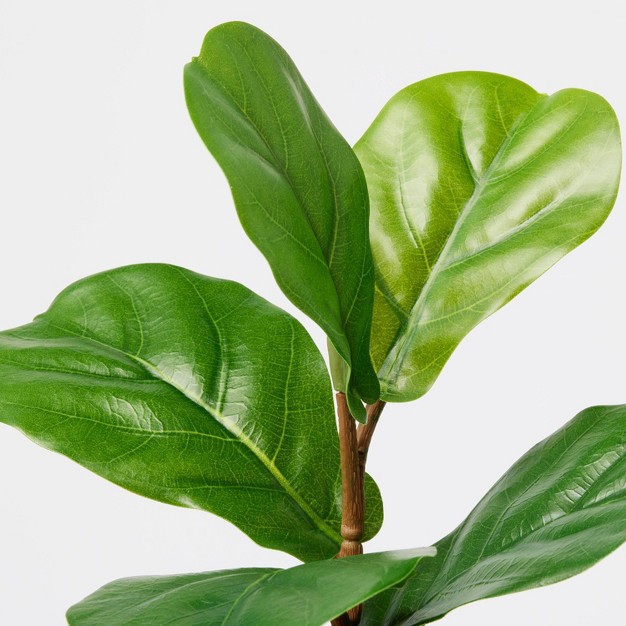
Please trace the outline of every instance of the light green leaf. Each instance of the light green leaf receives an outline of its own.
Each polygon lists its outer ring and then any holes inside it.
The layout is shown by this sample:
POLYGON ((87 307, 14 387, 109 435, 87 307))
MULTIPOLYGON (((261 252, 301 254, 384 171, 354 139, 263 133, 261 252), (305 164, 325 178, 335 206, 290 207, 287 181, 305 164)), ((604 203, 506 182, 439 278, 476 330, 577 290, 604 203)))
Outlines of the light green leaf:
POLYGON ((558 582, 587 569, 626 541, 626 405, 589 408, 582 412, 560 430, 534 447, 503 476, 457 529, 437 544, 438 553, 435 559, 424 561, 401 587, 372 601, 367 607, 362 626, 416 625, 435 621, 453 609, 474 601, 558 582))
MULTIPOLYGON (((136 493, 168 503, 211 511, 231 521, 261 545, 286 551, 305 561, 333 556, 339 548, 341 519, 339 455, 331 388, 323 358, 302 326, 295 319, 237 283, 210 278, 168 265, 140 265, 122 268, 87 278, 65 289, 47 312, 28 325, 0 334, 0 421, 18 428, 41 445, 68 456, 94 472, 136 493)), ((369 479, 369 537, 381 526, 382 509, 377 489, 369 479)))
POLYGON ((174 623, 184 626, 238 626, 246 624, 261 626, 319 626, 404 579, 411 573, 422 557, 435 555, 433 548, 363 555, 310 563, 286 570, 266 569, 247 569, 172 576, 129 578, 109 583, 70 609, 67 615, 70 626, 163 626, 174 623))
POLYGON ((373 402, 379 398, 378 381, 369 356, 374 274, 368 235, 368 195, 362 169, 351 148, 336 130, 314 98, 291 59, 277 43, 259 29, 240 21, 214 27, 206 36, 200 54, 185 68, 185 89, 188 108, 196 129, 228 178, 241 222, 248 235, 268 260, 279 286, 292 302, 321 326, 348 367, 339 366, 332 372, 336 387, 345 392, 348 378, 349 404, 355 417, 365 420, 364 410, 358 399, 373 402))
POLYGON ((371 353, 381 382, 381 398, 388 401, 411 401, 427 392, 457 345, 470 330, 512 298, 600 227, 612 207, 617 193, 621 162, 619 127, 613 110, 598 94, 569 88, 551 96, 541 95, 522 82, 500 75, 478 72, 461 72, 434 77, 411 85, 394 96, 354 148, 366 173, 371 201, 370 231, 376 274, 376 290, 371 353))

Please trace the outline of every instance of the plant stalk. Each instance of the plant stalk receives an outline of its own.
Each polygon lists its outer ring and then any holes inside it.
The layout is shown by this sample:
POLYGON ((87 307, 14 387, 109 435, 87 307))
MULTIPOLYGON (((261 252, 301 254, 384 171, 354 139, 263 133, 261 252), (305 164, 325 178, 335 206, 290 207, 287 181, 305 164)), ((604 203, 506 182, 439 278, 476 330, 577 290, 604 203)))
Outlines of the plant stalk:
MULTIPOLYGON (((363 474, 360 467, 358 450, 356 424, 354 419, 350 413, 345 394, 339 391, 336 395, 337 406, 342 484, 342 518, 341 535, 343 539, 337 558, 358 555, 364 553, 361 541, 364 527, 365 499, 363 474)), ((361 605, 352 608, 332 622, 332 626, 353 626, 359 624, 362 607, 361 605)))
POLYGON ((344 393, 340 392, 336 394, 338 414, 342 484, 342 519, 341 534, 343 541, 337 558, 362 554, 362 547, 361 540, 363 536, 365 504, 364 486, 360 468, 357 439, 356 423, 349 410, 346 398, 344 393))
POLYGON ((349 619, 348 613, 344 613, 331 621, 331 626, 354 626, 354 623, 349 619))
POLYGON ((357 448, 362 481, 364 481, 365 470, 368 452, 371 444, 372 438, 381 414, 386 404, 384 400, 379 400, 373 404, 367 406, 367 420, 365 424, 359 424, 357 428, 357 448))
MULTIPOLYGON (((336 395, 338 418, 342 483, 342 520, 341 535, 343 539, 337 558, 362 554, 363 550, 361 542, 364 528, 365 502, 364 484, 367 455, 378 420, 385 405, 384 401, 380 400, 367 407, 367 422, 356 427, 356 423, 349 410, 345 394, 339 391, 336 395)), ((354 626, 359 623, 362 609, 360 605, 351 609, 331 622, 332 626, 354 626)))

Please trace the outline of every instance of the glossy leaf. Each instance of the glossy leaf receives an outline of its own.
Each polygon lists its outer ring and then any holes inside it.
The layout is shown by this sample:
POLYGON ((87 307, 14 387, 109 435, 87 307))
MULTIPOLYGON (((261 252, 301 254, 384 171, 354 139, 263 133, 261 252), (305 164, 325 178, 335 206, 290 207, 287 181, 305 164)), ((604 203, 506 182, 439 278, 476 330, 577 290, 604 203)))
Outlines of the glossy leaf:
POLYGON ((355 147, 368 181, 371 206, 371 238, 376 274, 376 290, 371 354, 381 382, 381 398, 390 401, 413 400, 427 392, 456 346, 471 329, 510 300, 567 253, 593 234, 609 214, 617 193, 621 157, 619 127, 613 110, 599 95, 570 88, 549 96, 539 94, 526 84, 504 76, 478 72, 461 72, 434 77, 407 87, 393 97, 355 147))
POLYGON ((554 583, 582 572, 626 541, 626 405, 590 408, 580 413, 568 424, 533 448, 500 479, 457 530, 437 544, 438 553, 435 559, 424 561, 401 588, 375 599, 368 605, 362 626, 413 625, 435 621, 456 607, 478 600, 554 583))
MULTIPOLYGON (((305 560, 334 556, 340 542, 340 479, 338 446, 330 383, 323 359, 303 327, 289 315, 237 283, 209 278, 168 265, 140 265, 122 268, 87 278, 65 289, 47 312, 28 325, 0 334, 0 420, 16 427, 40 444, 65 455, 98 474, 134 492, 169 503, 211 511, 231 521, 261 545, 283 550, 305 560)), ((370 479, 369 536, 379 528, 382 514, 378 492, 370 479)))
POLYGON ((337 366, 333 374, 335 383, 343 392, 352 367, 349 399, 352 412, 362 420, 366 417, 357 397, 371 403, 378 398, 380 388, 368 354, 373 300, 373 269, 368 234, 368 195, 362 169, 351 148, 336 130, 314 98, 291 59, 273 39, 249 24, 233 21, 214 28, 206 36, 200 54, 185 69, 185 89, 188 108, 198 132, 228 178, 241 222, 248 235, 268 260, 278 284, 292 302, 321 326, 349 368, 337 366))
POLYGON ((109 583, 70 609, 67 615, 70 626, 162 626, 173 623, 188 626, 234 625, 253 624, 257 626, 319 626, 404 579, 412 572, 422 557, 435 555, 434 548, 424 548, 313 562, 287 570, 265 569, 248 569, 173 576, 130 578, 109 583))

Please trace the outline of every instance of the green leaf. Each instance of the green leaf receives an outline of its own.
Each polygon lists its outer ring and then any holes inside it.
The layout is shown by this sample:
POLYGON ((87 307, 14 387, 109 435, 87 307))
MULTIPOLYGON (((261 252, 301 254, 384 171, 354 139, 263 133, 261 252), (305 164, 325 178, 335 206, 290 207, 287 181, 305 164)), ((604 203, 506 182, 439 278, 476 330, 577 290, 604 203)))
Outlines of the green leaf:
MULTIPOLYGON (((341 521, 339 455, 331 388, 323 358, 302 326, 295 319, 237 283, 209 278, 169 265, 140 265, 122 268, 87 278, 65 289, 47 312, 28 325, 0 334, 0 421, 18 428, 41 445, 68 456, 90 470, 134 492, 163 502, 207 510, 228 519, 261 545, 286 551, 305 561, 333 556, 339 550, 341 521)), ((378 490, 369 479, 369 537, 380 527, 382 511, 378 490)))
POLYGON ((594 233, 607 217, 617 193, 621 161, 619 127, 613 110, 599 95, 570 88, 549 96, 539 94, 527 85, 509 77, 481 72, 461 72, 434 77, 407 87, 390 100, 355 148, 367 178, 371 205, 370 232, 376 275, 372 354, 381 384, 381 398, 388 401, 411 401, 427 392, 457 345, 471 329, 510 300, 566 254, 594 233))
POLYGON ((190 114, 198 132, 228 178, 241 222, 247 234, 267 259, 281 289, 294 304, 321 326, 348 367, 337 367, 333 374, 334 382, 342 392, 348 378, 350 407, 356 418, 365 420, 364 410, 357 398, 373 403, 379 396, 378 381, 369 356, 374 274, 368 235, 368 195, 362 169, 351 148, 336 130, 314 98, 291 59, 279 45, 262 31, 246 23, 232 22, 215 27, 206 35, 201 52, 185 69, 185 93, 190 114))
POLYGON ((411 573, 422 557, 435 555, 433 548, 371 554, 309 563, 286 570, 266 569, 228 570, 208 573, 122 579, 108 584, 69 609, 67 616, 70 626, 161 626, 174 623, 187 626, 234 625, 253 624, 257 626, 319 626, 404 579, 411 573))
POLYGON ((367 607, 362 626, 413 625, 435 621, 456 607, 478 600, 554 583, 575 575, 590 567, 626 541, 626 405, 587 408, 560 430, 534 447, 503 476, 457 529, 437 544, 438 556, 421 564, 403 586, 372 601, 367 607))

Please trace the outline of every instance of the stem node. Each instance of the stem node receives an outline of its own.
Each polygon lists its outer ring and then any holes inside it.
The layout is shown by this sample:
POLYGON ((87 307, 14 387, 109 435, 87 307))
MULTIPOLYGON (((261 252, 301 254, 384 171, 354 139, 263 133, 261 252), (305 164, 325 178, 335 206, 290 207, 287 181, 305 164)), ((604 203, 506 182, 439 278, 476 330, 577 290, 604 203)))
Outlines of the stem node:
MULTIPOLYGON (((357 431, 355 420, 350 413, 345 394, 340 392, 336 394, 337 402, 342 482, 342 518, 341 535, 343 540, 337 558, 359 555, 363 553, 362 538, 364 529, 365 503, 364 483, 367 454, 375 428, 386 402, 380 400, 367 407, 368 418, 365 425, 360 424, 357 431)), ((358 605, 333 621, 332 626, 357 626, 360 620, 362 606, 358 605)))

